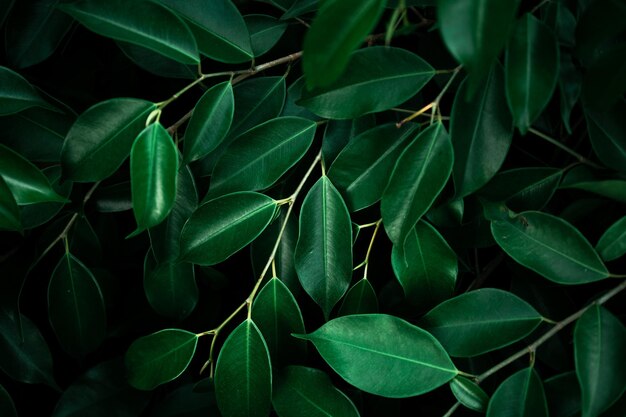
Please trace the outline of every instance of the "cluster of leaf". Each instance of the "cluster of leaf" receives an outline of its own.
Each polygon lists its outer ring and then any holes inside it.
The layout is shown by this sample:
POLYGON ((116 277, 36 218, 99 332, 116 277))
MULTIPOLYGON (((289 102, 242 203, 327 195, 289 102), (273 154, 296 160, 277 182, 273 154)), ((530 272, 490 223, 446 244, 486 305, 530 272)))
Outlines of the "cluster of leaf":
POLYGON ((0 77, 0 415, 107 416, 362 416, 475 414, 489 416, 615 417, 626 415, 626 328, 622 322, 626 236, 626 59, 626 6, 622 0, 239 0, 23 0, 1 2, 0 17, 6 46, 0 77))

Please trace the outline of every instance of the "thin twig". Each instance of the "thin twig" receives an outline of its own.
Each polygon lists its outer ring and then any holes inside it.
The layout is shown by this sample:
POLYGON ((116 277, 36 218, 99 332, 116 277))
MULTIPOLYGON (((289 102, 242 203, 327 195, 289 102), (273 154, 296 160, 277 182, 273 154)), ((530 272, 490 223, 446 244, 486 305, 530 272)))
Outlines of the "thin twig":
POLYGON ((533 128, 529 128, 528 131, 566 152, 577 159, 580 162, 590 166, 597 169, 601 169, 604 168, 591 161, 575 151, 566 146, 559 141, 533 128))

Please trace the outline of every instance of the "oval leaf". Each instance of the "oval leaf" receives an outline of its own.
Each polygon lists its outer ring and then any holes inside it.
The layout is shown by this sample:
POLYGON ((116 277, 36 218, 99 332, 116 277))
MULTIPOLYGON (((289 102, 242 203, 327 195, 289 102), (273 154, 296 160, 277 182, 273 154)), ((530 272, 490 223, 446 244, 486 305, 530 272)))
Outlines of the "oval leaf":
POLYGON ((551 417, 579 417, 581 414, 581 409, 580 386, 575 371, 571 371, 565 373, 559 374, 545 380, 544 387, 547 399, 548 407, 551 417))
POLYGON ((185 261, 207 266, 221 262, 253 241, 267 226, 273 218, 277 205, 273 199, 262 194, 251 192, 239 192, 220 197, 203 204, 194 212, 183 228, 181 235, 181 258, 185 261))
POLYGON ((150 251, 146 257, 146 261, 144 267, 144 291, 151 307, 158 313, 166 317, 177 319, 183 319, 193 312, 199 298, 199 293, 195 278, 194 268, 192 264, 186 263, 167 262, 162 264, 156 264, 150 251))
POLYGON ((370 282, 365 277, 351 287, 346 294, 337 314, 339 316, 358 314, 362 314, 379 313, 378 301, 376 293, 370 282))
POLYGON ((255 57, 259 57, 269 51, 280 39, 287 28, 287 23, 267 15, 256 14, 254 15, 247 15, 243 17, 250 33, 251 46, 255 57))
POLYGON ((32 107, 41 107, 53 109, 39 94, 33 86, 25 79, 20 75, 6 67, 0 66, 0 116, 13 114, 32 107))
POLYGON ((554 282, 562 284, 581 284, 601 280, 608 277, 609 273, 597 254, 587 240, 582 236, 580 232, 569 223, 562 219, 545 213, 529 211, 521 213, 510 220, 500 220, 492 222, 491 227, 493 237, 501 248, 517 262, 554 282))
POLYGON ((267 346, 259 330, 252 320, 248 319, 239 325, 229 336, 222 347, 216 364, 215 375, 215 393, 218 406, 224 416, 233 417, 254 417, 268 416, 270 412, 272 393, 272 377, 270 359, 267 346))
POLYGON ((487 288, 469 292, 455 297, 440 304, 423 317, 420 324, 437 338, 451 356, 462 357, 468 357, 475 356, 507 346, 521 339, 531 333, 542 322, 542 317, 533 307, 513 294, 499 289, 487 288))
POLYGON ((326 362, 343 378, 349 383, 366 392, 390 398, 401 398, 419 395, 432 390, 444 384, 456 376, 458 372, 443 348, 435 338, 427 332, 399 318, 382 314, 354 315, 341 317, 328 322, 313 333, 297 336, 312 341, 326 362))
POLYGON ((626 104, 619 100, 611 109, 604 111, 598 111, 585 107, 585 111, 589 135, 594 151, 600 160, 609 167, 617 170, 624 171, 626 166, 626 118, 623 117, 626 111, 626 104))
POLYGON ((310 190, 303 202, 300 215, 300 232, 294 255, 296 271, 304 289, 322 309, 327 319, 333 307, 341 298, 347 290, 352 276, 352 231, 349 213, 339 193, 327 177, 323 175, 310 190))
POLYGON ((125 361, 128 372, 128 381, 134 388, 145 390, 151 390, 164 383, 171 381, 183 373, 189 364, 195 352, 198 339, 197 335, 184 330, 176 329, 166 329, 138 339, 130 347, 125 356, 125 361))
POLYGON ((0 176, 0 230, 18 231, 22 229, 20 218, 20 212, 16 201, 10 189, 4 180, 2 176, 0 176))
POLYGON ((605 261, 609 261, 617 259, 626 253, 626 216, 623 217, 608 228, 601 237, 596 246, 597 251, 605 261))
POLYGON ((449 383, 451 391, 457 400, 466 407, 472 410, 483 413, 486 411, 489 400, 489 398, 483 389, 478 386, 477 384, 466 378, 458 376, 453 379, 449 383))
POLYGON ((486 416, 489 417, 509 416, 514 417, 548 417, 548 412, 545 394, 541 380, 533 368, 528 368, 517 372, 505 380, 498 388, 493 395, 489 403, 486 416))

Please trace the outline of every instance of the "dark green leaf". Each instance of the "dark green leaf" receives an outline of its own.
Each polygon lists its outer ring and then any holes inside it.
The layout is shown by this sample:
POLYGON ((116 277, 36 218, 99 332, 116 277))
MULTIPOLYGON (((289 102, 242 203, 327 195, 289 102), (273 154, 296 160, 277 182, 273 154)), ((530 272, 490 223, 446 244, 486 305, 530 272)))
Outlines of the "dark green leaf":
POLYGON ((422 318, 421 325, 435 336, 451 356, 464 357, 475 356, 507 346, 521 339, 531 333, 542 322, 542 317, 534 308, 524 301, 511 293, 502 290, 491 288, 484 288, 463 294, 441 303, 422 318))
POLYGON ((559 74, 559 50, 556 38, 549 28, 531 14, 527 12, 518 22, 508 44, 505 57, 506 85, 506 94, 509 107, 512 113, 515 125, 523 135, 539 116, 550 100, 556 86, 559 74))
POLYGON ((601 280, 608 277, 609 273, 597 254, 589 243, 579 231, 563 219, 545 213, 529 211, 521 213, 508 221, 502 220, 492 222, 491 227, 492 233, 496 241, 505 252, 520 264, 538 273, 551 281, 566 285, 573 284, 581 284, 601 280))
POLYGON ((330 166, 334 161, 338 155, 355 137, 369 129, 376 127, 376 119, 374 114, 368 114, 355 119, 347 120, 329 120, 324 131, 322 146, 322 158, 326 166, 330 166))
POLYGON ((455 198, 461 198, 476 191, 484 185, 498 172, 508 152, 513 137, 513 126, 511 116, 505 105, 504 73, 500 64, 496 63, 485 80, 481 81, 476 94, 471 101, 466 101, 469 94, 469 79, 464 80, 456 93, 451 116, 450 129, 450 136, 454 150, 454 156, 453 177, 456 191, 455 198))
POLYGON ((296 268, 301 284, 305 290, 322 309, 327 319, 333 307, 346 292, 350 283, 352 272, 352 233, 350 216, 341 196, 329 179, 323 175, 310 190, 303 202, 300 217, 299 236, 294 255, 296 268))
POLYGON ((581 415, 581 409, 580 386, 575 371, 560 374, 545 380, 544 385, 549 411, 551 417, 577 417, 581 415))
POLYGON ((432 390, 444 384, 456 376, 458 372, 445 351, 433 336, 427 332, 399 318, 382 314, 344 316, 330 321, 311 334, 297 336, 313 342, 323 358, 337 373, 349 383, 366 392, 386 397, 397 398, 416 396, 432 390))
POLYGON ((196 334, 181 329, 166 329, 138 339, 131 345, 126 354, 125 361, 128 372, 128 381, 133 387, 144 390, 151 390, 162 384, 170 381, 181 375, 190 363, 195 351, 198 339, 196 334))
POLYGON ((302 106, 295 104, 301 99, 305 86, 305 80, 303 76, 291 83, 288 89, 284 106, 281 116, 294 116, 301 117, 316 121, 321 119, 320 118, 302 106))
POLYGON ((290 8, 293 4, 297 2, 297 0, 263 0, 273 5, 283 11, 284 11, 290 8))
POLYGON ((55 109, 44 100, 30 83, 20 75, 6 67, 0 66, 0 116, 13 114, 32 107, 41 107, 49 109, 55 109))
POLYGON ((61 157, 63 168, 63 177, 72 181, 87 182, 93 182, 101 180, 114 173, 128 156, 135 139, 145 126, 145 122, 148 116, 156 107, 154 103, 136 99, 118 98, 109 100, 96 104, 80 115, 68 133, 62 148, 61 157))
POLYGON ((457 376, 449 382, 450 388, 456 399, 464 406, 472 410, 483 413, 486 411, 489 398, 483 389, 481 388, 475 383, 465 377, 457 376))
POLYGON ((116 43, 125 56, 142 69, 158 76, 172 78, 178 78, 192 80, 198 76, 198 70, 197 66, 181 63, 158 53, 153 50, 134 44, 122 41, 116 41, 116 43))
POLYGON ((207 266, 221 262, 253 241, 267 226, 273 218, 277 206, 274 200, 264 195, 252 192, 238 192, 211 200, 201 205, 192 215, 183 228, 181 235, 181 258, 186 261, 207 266))
POLYGON ((139 45, 152 50, 182 63, 191 64, 199 64, 198 48, 191 32, 184 22, 167 8, 155 2, 148 0, 136 0, 130 3, 123 0, 110 0, 105 3, 98 0, 80 0, 72 3, 60 4, 58 8, 71 16, 89 29, 103 36, 139 45))
POLYGON ((213 392, 196 392, 195 388, 195 384, 186 384, 171 392, 155 404, 153 411, 149 417, 187 417, 218 416, 219 414, 213 392))
POLYGON ((626 216, 623 217, 608 228, 601 237, 596 246, 597 251, 605 261, 610 261, 618 258, 625 254, 626 254, 626 216))
POLYGON ((585 110, 590 140, 596 154, 601 161, 608 166, 614 169, 622 171, 626 170, 626 119, 624 115, 626 111, 626 103, 620 101, 608 111, 596 111, 586 107, 585 110))
POLYGON ((358 135, 341 151, 331 166, 328 175, 344 198, 350 211, 355 211, 370 206, 380 199, 387 184, 388 179, 399 156, 410 139, 414 138, 417 133, 416 127, 411 125, 398 129, 395 125, 390 123, 373 128, 358 135))
MULTIPOLYGON (((386 0, 329 0, 321 3, 320 9, 305 37, 304 41, 303 68, 308 88, 319 87, 325 87, 337 80, 344 70, 349 71, 348 64, 351 52, 355 50, 363 41, 376 24, 384 8, 386 0)), ((294 15, 293 11, 288 15, 294 15)))
POLYGON ((273 366, 277 368, 290 363, 298 363, 306 360, 306 343, 291 336, 292 333, 304 333, 305 330, 301 312, 295 299, 289 290, 278 278, 274 277, 266 284, 255 299, 252 310, 252 318, 257 325, 266 342, 273 366))
POLYGON ((10 394, 6 391, 2 385, 0 385, 0 414, 4 417, 18 417, 16 409, 10 394))
MULTIPOLYGON (((583 77, 583 96, 586 103, 600 110, 607 110, 613 105, 617 103, 621 100, 626 89, 626 62, 623 58, 626 54, 626 43, 617 41, 610 41, 598 49, 603 52, 598 57, 586 71, 583 77)), ((626 17, 626 12, 622 14, 626 17)))
POLYGON ((312 12, 318 9, 318 0, 295 0, 286 12, 281 16, 281 20, 284 20, 301 16, 301 15, 312 12))
POLYGON ((557 36, 560 45, 569 48, 575 47, 575 28, 577 23, 576 18, 564 3, 560 2, 555 2, 546 4, 546 8, 542 12, 542 19, 552 30, 557 36))
POLYGON ((224 343, 217 361, 215 373, 215 391, 217 403, 220 410, 225 417, 255 417, 268 416, 270 412, 272 393, 272 377, 270 359, 267 346, 259 330, 252 320, 248 319, 239 325, 229 336, 224 343))
POLYGON ((1 175, 0 177, 0 230, 21 231, 22 227, 19 208, 15 199, 9 188, 1 175))
POLYGON ((582 190, 609 198, 626 204, 626 180, 614 178, 610 179, 605 179, 586 167, 581 165, 569 170, 565 176, 560 186, 563 189, 575 189, 582 190))
POLYGON ((287 23, 281 21, 271 16, 259 14, 252 15, 243 16, 250 33, 251 46, 255 57, 259 57, 269 51, 280 39, 287 28, 287 23))
POLYGON ((133 209, 137 225, 136 233, 155 226, 162 222, 170 212, 173 206, 176 195, 178 166, 178 150, 168 132, 161 124, 157 122, 148 126, 140 133, 132 147, 130 156, 131 186, 133 209))
POLYGON ((323 372, 316 369, 299 366, 289 366, 280 373, 277 379, 272 401, 275 410, 279 417, 297 417, 305 415, 309 417, 358 417, 359 413, 350 399, 342 392, 334 387, 329 377, 323 372))
POLYGON ((445 185, 452 171, 453 159, 453 152, 449 137, 442 123, 438 122, 419 134, 408 146, 399 157, 381 201, 381 212, 385 229, 392 242, 402 248, 407 237, 421 217, 425 214, 445 185))
POLYGON ((132 202, 130 181, 123 182, 99 188, 94 194, 93 200, 98 211, 104 213, 114 213, 126 211, 132 209, 132 202))
POLYGON ((583 314, 577 322, 574 331, 574 347, 576 370, 582 393, 582 417, 597 417, 622 395, 626 387, 626 357, 624 353, 626 349, 626 329, 621 321, 600 305, 594 304, 583 314))
POLYGON ((579 8, 582 14, 576 27, 576 54, 586 67, 590 66, 606 49, 605 43, 611 38, 623 31, 626 27, 626 9, 620 0, 610 0, 602 2, 593 1, 587 8, 579 8))
MULTIPOLYGON (((307 108, 319 116, 334 119, 351 119, 365 114, 387 110, 413 97, 434 75, 434 70, 428 63, 418 56, 404 49, 378 46, 359 50, 351 54, 344 73, 334 82, 324 87, 316 88, 303 94, 303 98, 297 103, 307 108)), ((316 73, 325 73, 318 68, 316 73)))
POLYGON ((577 102, 580 97, 582 88, 582 76, 580 72, 574 64, 573 57, 568 53, 563 50, 560 54, 560 62, 558 83, 560 96, 560 107, 562 120, 569 134, 573 133, 572 132, 570 121, 572 111, 577 102))
POLYGON ((508 378, 500 385, 491 398, 487 411, 487 417, 498 417, 502 416, 519 417, 548 417, 548 412, 544 390, 541 380, 535 370, 531 367, 517 372, 508 378))
POLYGON ((102 259, 102 249, 99 237, 85 215, 79 215, 73 225, 68 235, 69 247, 69 252, 86 265, 97 265, 101 263, 102 259))
POLYGON ((339 316, 361 314, 378 313, 379 310, 378 305, 377 295, 371 284, 367 279, 363 278, 351 287, 346 294, 337 314, 339 316))
POLYGON ((191 119, 185 133, 185 143, 183 155, 183 163, 186 164, 190 162, 203 157, 213 150, 225 139, 232 122, 234 111, 234 99, 232 85, 230 81, 225 81, 210 88, 201 98, 196 105, 191 119))

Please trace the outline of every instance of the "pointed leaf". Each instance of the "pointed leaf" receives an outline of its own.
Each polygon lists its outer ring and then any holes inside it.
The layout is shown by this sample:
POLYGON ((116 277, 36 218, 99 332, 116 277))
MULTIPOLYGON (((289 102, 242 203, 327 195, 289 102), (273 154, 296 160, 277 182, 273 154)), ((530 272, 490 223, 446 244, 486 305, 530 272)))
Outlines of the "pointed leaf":
POLYGON ((16 409, 12 399, 9 393, 5 389, 1 384, 0 387, 0 414, 4 417, 18 417, 16 409))
POLYGON ((162 384, 170 381, 181 375, 186 369, 194 355, 198 339, 197 335, 184 330, 176 329, 166 329, 138 339, 131 345, 126 354, 125 361, 128 372, 128 381, 134 388, 145 390, 151 390, 162 384))
POLYGON ((393 398, 401 398, 419 395, 432 390, 444 384, 456 376, 458 372, 445 351, 436 339, 427 332, 399 318, 382 314, 353 315, 337 318, 325 324, 313 333, 298 336, 312 342, 316 347, 325 361, 347 382, 368 393, 393 398))
POLYGON ((472 410, 483 413, 486 411, 489 400, 489 398, 483 389, 475 383, 464 377, 458 376, 453 379, 449 383, 452 393, 459 402, 466 407, 472 410))
POLYGON ((534 308, 524 301, 511 293, 501 290, 490 288, 486 288, 469 292, 455 297, 440 304, 423 317, 420 324, 437 338, 451 356, 462 357, 468 357, 475 356, 507 346, 521 339, 531 333, 542 322, 542 317, 534 308))
POLYGON ((403 246, 407 236, 419 220, 427 211, 443 188, 451 174, 453 162, 453 152, 449 137, 442 124, 438 122, 419 134, 408 146, 399 157, 381 201, 381 210, 384 227, 393 244, 403 246))
POLYGON ((319 121, 321 118, 311 112, 307 109, 297 104, 302 97, 302 95, 305 90, 305 81, 304 77, 301 77, 296 80, 288 87, 287 94, 283 110, 281 114, 283 116, 293 116, 302 117, 310 120, 319 121))
POLYGON ((605 261, 609 261, 617 259, 626 253, 626 216, 623 217, 608 228, 601 237, 596 246, 597 251, 605 261))
POLYGON ((187 80, 193 80, 198 77, 198 69, 197 65, 184 64, 163 55, 153 50, 134 44, 122 41, 116 41, 117 45, 124 55, 136 65, 146 71, 161 77, 186 79, 187 80))
POLYGON ((0 176, 0 230, 20 231, 22 227, 19 208, 15 199, 10 189, 4 180, 2 176, 0 176))
POLYGON ((567 285, 594 282, 608 277, 609 273, 597 254, 589 243, 577 229, 563 219, 545 213, 529 211, 519 214, 509 221, 501 220, 492 222, 491 227, 493 236, 500 247, 517 262, 554 282, 567 285))
POLYGON ((162 222, 172 209, 176 195, 178 164, 178 151, 168 132, 161 124, 157 122, 146 127, 138 136, 131 150, 130 162, 133 209, 139 231, 155 226, 162 222))
POLYGON ((626 388, 626 357, 624 353, 626 349, 626 329, 619 319, 601 306, 594 304, 578 319, 574 332, 574 351, 576 366, 576 370, 582 393, 582 417, 595 417, 599 415, 620 397, 626 388))
MULTIPOLYGON (((574 63, 572 55, 564 51, 560 51, 560 57, 559 76, 558 83, 560 99, 560 103, 561 117, 568 133, 572 134, 572 129, 570 121, 573 108, 577 103, 580 97, 582 89, 582 75, 580 71, 574 63)), ((558 3, 559 6, 565 8, 561 3, 558 3)))
POLYGON ((287 23, 279 20, 271 16, 259 14, 255 14, 253 15, 247 15, 243 17, 250 33, 251 46, 255 57, 259 57, 267 52, 275 46, 282 36, 287 28, 287 23))
MULTIPOLYGON (((405 49, 377 46, 359 50, 351 54, 344 73, 334 82, 324 87, 320 87, 303 93, 303 97, 297 104, 305 107, 321 117, 335 119, 351 119, 365 114, 387 110, 413 97, 434 75, 434 70, 428 63, 418 56, 405 49)), ((317 73, 325 73, 319 69, 324 67, 316 67, 317 73)))
POLYGON ((251 192, 238 192, 211 200, 201 205, 192 215, 183 228, 181 235, 181 260, 207 266, 221 262, 253 241, 267 226, 273 218, 277 205, 273 199, 262 194, 251 192))
POLYGON ((378 302, 375 290, 367 279, 363 278, 351 287, 346 294, 337 314, 339 316, 359 314, 379 313, 378 302))
POLYGON ((157 52, 182 63, 191 64, 200 63, 196 42, 191 32, 185 23, 170 10, 156 2, 148 0, 136 0, 130 3, 123 0, 110 0, 105 3, 97 0, 80 0, 75 2, 59 5, 58 8, 71 16, 89 29, 103 36, 139 45, 157 52))
POLYGON ((556 86, 559 74, 559 50, 556 38, 549 28, 531 14, 527 13, 518 21, 507 46, 505 58, 506 84, 507 101, 512 114, 515 125, 523 135, 528 129, 539 116, 550 100, 556 86))
POLYGON ((235 101, 235 108, 232 126, 228 136, 231 138, 236 138, 242 133, 253 127, 278 116, 281 112, 284 104, 286 93, 286 88, 285 77, 273 76, 275 77, 264 77, 248 80, 236 86, 233 90, 235 101))
POLYGON ((324 131, 322 143, 322 159, 327 166, 332 164, 340 152, 358 135, 376 127, 376 120, 374 114, 368 114, 355 119, 347 120, 329 120, 324 131))
POLYGON ((330 0, 321 3, 320 9, 306 35, 304 41, 303 68, 308 89, 327 86, 337 79, 347 67, 351 52, 356 49, 375 26, 384 9, 385 0, 330 0))
POLYGON ((358 417, 359 413, 352 401, 342 392, 333 386, 331 379, 322 371, 301 366, 289 366, 280 373, 277 379, 272 401, 275 410, 279 417, 297 417, 305 415, 309 417, 358 417))
POLYGON ((80 115, 68 133, 62 148, 61 156, 64 178, 80 182, 93 182, 101 180, 114 173, 128 156, 136 136, 144 129, 147 117, 156 107, 154 103, 138 99, 116 98, 99 103, 91 107, 80 115))
POLYGON ((489 403, 486 416, 491 417, 507 416, 514 417, 548 417, 548 412, 544 390, 541 380, 533 368, 528 368, 517 372, 505 380, 498 388, 493 395, 489 403))
POLYGON ((32 107, 41 107, 51 109, 55 109, 45 101, 31 84, 19 74, 5 67, 0 66, 0 116, 10 115, 32 107))
POLYGON ((350 217, 347 209, 339 193, 327 177, 323 175, 310 190, 303 202, 300 215, 300 232, 294 255, 296 269, 301 283, 304 289, 322 309, 324 314, 327 319, 333 307, 341 298, 347 290, 352 276, 352 233, 350 217))
POLYGON ((252 320, 248 319, 239 325, 229 336, 222 347, 217 362, 215 372, 215 393, 218 406, 223 415, 227 417, 255 417, 268 416, 270 412, 272 392, 272 377, 270 359, 267 346, 259 330, 252 320))
POLYGON ((595 153, 602 162, 611 168, 622 171, 626 170, 626 118, 623 117, 626 111, 626 104, 620 101, 608 111, 595 111, 589 108, 585 108, 587 122, 590 140, 595 153))

